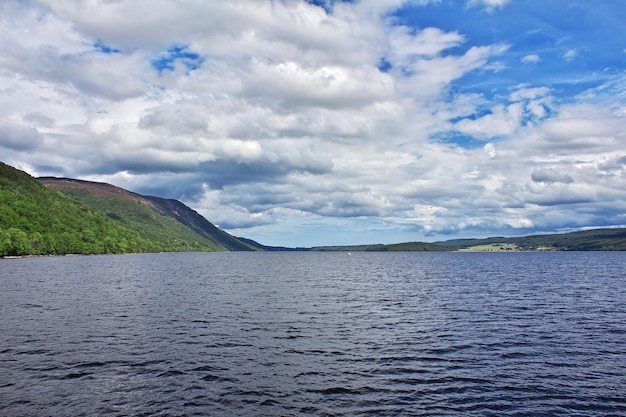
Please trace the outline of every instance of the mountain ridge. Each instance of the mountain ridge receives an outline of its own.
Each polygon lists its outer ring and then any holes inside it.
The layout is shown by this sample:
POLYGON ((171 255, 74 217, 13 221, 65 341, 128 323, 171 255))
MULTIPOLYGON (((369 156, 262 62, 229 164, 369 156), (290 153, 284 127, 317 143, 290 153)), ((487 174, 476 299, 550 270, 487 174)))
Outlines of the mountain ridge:
MULTIPOLYGON (((141 204, 150 209, 173 218, 189 228, 199 235, 219 245, 224 246, 227 250, 240 251, 259 250, 263 245, 254 246, 237 238, 218 228, 197 212, 178 200, 138 194, 110 184, 69 178, 47 177, 38 177, 39 181, 48 188, 71 194, 80 199, 80 194, 71 191, 76 190, 85 191, 95 197, 110 198, 117 198, 141 204)), ((96 204, 88 199, 82 198, 83 202, 92 205, 96 204)))
POLYGON ((189 251, 257 251, 271 249, 251 240, 240 240, 215 226, 195 211, 179 201, 152 196, 145 196, 108 184, 68 178, 44 177, 37 179, 22 171, 0 162, 0 256, 131 253, 189 251))

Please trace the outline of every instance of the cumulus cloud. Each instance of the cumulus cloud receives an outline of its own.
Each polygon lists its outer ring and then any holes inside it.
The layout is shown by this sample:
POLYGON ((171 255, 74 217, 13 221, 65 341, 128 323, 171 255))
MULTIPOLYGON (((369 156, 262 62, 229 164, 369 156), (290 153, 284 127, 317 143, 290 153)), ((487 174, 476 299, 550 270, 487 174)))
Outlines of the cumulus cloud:
POLYGON ((328 108, 352 106, 361 107, 391 96, 393 89, 393 81, 388 75, 380 73, 374 66, 363 66, 350 68, 333 66, 304 67, 294 62, 283 62, 276 64, 270 64, 254 60, 253 65, 254 79, 247 83, 248 87, 244 94, 252 96, 274 97, 285 106, 320 106, 328 108), (367 89, 362 88, 363 84, 368 85, 367 89))
POLYGON ((542 138, 542 148, 549 149, 565 154, 575 154, 583 152, 599 152, 613 150, 625 137, 622 128, 622 119, 600 111, 598 107, 587 105, 571 105, 562 107, 559 115, 546 121, 538 130, 542 138))
POLYGON ((626 167, 626 155, 612 158, 603 162, 598 166, 601 171, 611 172, 624 170, 626 167))
POLYGON ((567 184, 575 181, 568 175, 560 173, 553 169, 537 169, 532 172, 531 177, 532 181, 542 183, 562 183, 567 184))
POLYGON ((512 104, 508 106, 498 105, 493 108, 490 113, 475 119, 464 119, 455 124, 455 129, 459 131, 475 138, 485 140, 501 136, 510 135, 519 127, 523 109, 520 104, 512 104))
POLYGON ((162 108, 147 110, 145 115, 141 116, 138 122, 139 128, 161 133, 165 136, 176 136, 191 135, 198 133, 206 132, 208 128, 208 118, 197 110, 200 110, 191 106, 187 108, 184 105, 180 106, 172 106, 172 108, 162 107, 162 108))
POLYGON ((42 143, 43 139, 42 135, 34 128, 16 123, 0 123, 0 146, 13 150, 26 151, 35 149, 42 143))
POLYGON ((510 136, 527 126, 538 123, 546 117, 552 105, 552 100, 549 89, 542 87, 529 88, 520 84, 508 97, 508 104, 497 104, 487 111, 483 110, 483 114, 471 114, 461 119, 453 125, 453 129, 478 140, 488 140, 500 137, 510 136))

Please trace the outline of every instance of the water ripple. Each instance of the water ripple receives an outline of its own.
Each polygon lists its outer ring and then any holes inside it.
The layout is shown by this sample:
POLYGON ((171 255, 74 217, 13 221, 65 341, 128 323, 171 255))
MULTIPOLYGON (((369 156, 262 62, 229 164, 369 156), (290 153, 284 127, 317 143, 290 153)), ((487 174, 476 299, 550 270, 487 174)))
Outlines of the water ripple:
POLYGON ((191 416, 217 415, 346 416, 372 415, 433 416, 465 415, 474 416, 591 416, 626 415, 626 253, 513 253, 509 254, 417 253, 396 254, 356 253, 349 257, 336 253, 225 253, 221 254, 168 254, 86 257, 32 258, 0 263, 0 307, 0 367, 0 414, 8 416, 32 415, 191 416))

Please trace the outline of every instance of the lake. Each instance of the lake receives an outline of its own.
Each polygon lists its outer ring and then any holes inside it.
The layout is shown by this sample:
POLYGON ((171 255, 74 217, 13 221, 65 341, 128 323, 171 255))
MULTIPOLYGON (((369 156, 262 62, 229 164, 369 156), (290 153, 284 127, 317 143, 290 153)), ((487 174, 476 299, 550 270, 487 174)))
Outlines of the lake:
POLYGON ((0 416, 256 416, 347 416, 370 415, 435 416, 626 416, 626 252, 404 253, 230 252, 48 257, 0 260, 0 416))

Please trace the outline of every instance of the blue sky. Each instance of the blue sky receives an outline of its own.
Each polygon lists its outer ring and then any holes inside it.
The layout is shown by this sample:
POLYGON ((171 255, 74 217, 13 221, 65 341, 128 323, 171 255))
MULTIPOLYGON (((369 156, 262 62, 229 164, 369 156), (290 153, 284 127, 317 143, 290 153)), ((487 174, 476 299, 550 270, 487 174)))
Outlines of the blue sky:
POLYGON ((301 246, 443 240, 452 238, 541 233, 626 225, 626 33, 623 29, 626 3, 619 1, 424 0, 284 1, 174 2, 163 0, 76 1, 70 0, 7 0, 0 5, 0 160, 36 175, 54 175, 108 182, 137 192, 179 199, 225 230, 270 245, 301 246))
POLYGON ((460 13, 460 2, 447 2, 435 3, 424 6, 411 5, 397 10, 394 14, 400 23, 415 27, 433 26, 451 32, 457 31, 465 36, 467 48, 473 45, 485 45, 503 42, 510 46, 500 61, 506 66, 497 74, 481 82, 480 74, 468 74, 467 79, 461 80, 458 87, 463 91, 478 91, 483 93, 502 94, 516 82, 550 85, 560 94, 571 97, 596 84, 601 78, 624 72, 624 45, 626 41, 626 32, 619 29, 621 20, 626 13, 626 3, 610 1, 591 2, 571 2, 560 0, 535 1, 502 2, 503 6, 487 12, 482 7, 466 7, 460 13))

